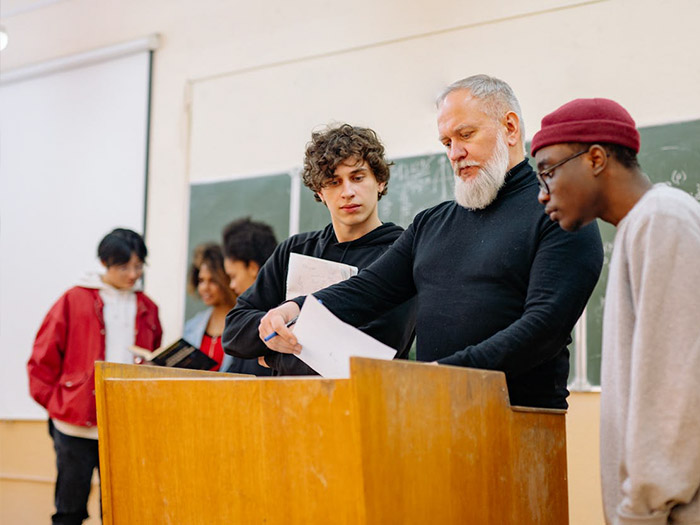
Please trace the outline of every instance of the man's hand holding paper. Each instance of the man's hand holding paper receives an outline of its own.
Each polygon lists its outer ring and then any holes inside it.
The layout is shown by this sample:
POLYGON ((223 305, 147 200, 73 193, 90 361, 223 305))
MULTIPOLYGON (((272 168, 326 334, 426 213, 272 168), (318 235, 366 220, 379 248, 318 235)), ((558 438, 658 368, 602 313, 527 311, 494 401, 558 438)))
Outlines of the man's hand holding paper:
POLYGON ((282 353, 297 354, 301 351, 301 346, 298 342, 293 332, 293 326, 288 328, 287 323, 299 315, 300 311, 298 305, 293 302, 287 302, 267 312, 260 322, 258 330, 260 338, 269 349, 282 353), (272 338, 268 337, 274 333, 278 334, 272 338))
MULTIPOLYGON (((261 324, 260 334, 263 339, 274 329, 280 334, 265 343, 273 349, 271 345, 275 339, 284 339, 285 343, 276 342, 281 348, 291 348, 291 342, 285 334, 289 333, 295 342, 301 345, 301 352, 296 356, 321 375, 328 378, 347 378, 350 374, 349 362, 351 357, 356 356, 390 360, 395 356, 396 351, 337 318, 310 294, 306 299, 295 326, 294 334, 282 323, 293 318, 293 311, 289 308, 272 316, 266 328, 261 324)), ((290 304, 286 303, 279 308, 269 311, 268 315, 290 304)))

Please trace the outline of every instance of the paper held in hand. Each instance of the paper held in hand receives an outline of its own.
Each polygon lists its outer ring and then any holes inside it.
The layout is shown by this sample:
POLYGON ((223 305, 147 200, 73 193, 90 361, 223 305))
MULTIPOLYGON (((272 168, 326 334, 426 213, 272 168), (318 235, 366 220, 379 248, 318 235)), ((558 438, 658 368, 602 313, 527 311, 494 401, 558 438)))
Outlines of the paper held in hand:
POLYGON ((337 318, 310 294, 306 299, 299 315, 294 331, 294 335, 302 346, 302 350, 298 357, 322 376, 328 378, 350 378, 350 357, 365 357, 378 359, 391 360, 397 354, 395 350, 337 318))
POLYGON ((358 273, 357 267, 346 264, 295 253, 290 253, 287 277, 286 301, 299 296, 311 294, 332 285, 348 279, 358 273))

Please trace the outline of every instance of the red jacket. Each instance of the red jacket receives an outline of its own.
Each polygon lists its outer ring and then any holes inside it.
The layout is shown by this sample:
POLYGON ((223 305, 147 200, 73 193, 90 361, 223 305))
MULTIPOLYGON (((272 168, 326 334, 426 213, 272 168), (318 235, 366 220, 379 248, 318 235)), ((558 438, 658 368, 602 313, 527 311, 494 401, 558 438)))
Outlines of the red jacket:
MULTIPOLYGON (((96 409, 94 385, 94 361, 105 360, 105 327, 103 315, 103 304, 98 290, 76 286, 65 292, 52 307, 46 316, 37 334, 30 359, 27 365, 31 397, 48 410, 49 416, 71 424, 90 427, 96 425, 96 409)), ((160 346, 162 333, 157 306, 143 292, 136 292, 137 310, 135 322, 135 345, 152 350, 160 346)))

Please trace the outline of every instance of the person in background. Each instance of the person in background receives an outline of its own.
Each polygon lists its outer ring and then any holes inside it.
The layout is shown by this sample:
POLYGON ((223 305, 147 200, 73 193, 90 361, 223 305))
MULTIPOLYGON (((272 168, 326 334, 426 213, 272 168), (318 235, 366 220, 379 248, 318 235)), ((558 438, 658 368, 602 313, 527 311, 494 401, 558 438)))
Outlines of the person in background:
POLYGON ((226 314, 235 306, 236 297, 229 285, 229 280, 223 266, 223 254, 220 246, 214 242, 196 246, 189 272, 188 287, 190 293, 196 293, 207 309, 198 313, 186 322, 183 335, 184 339, 198 348, 218 363, 212 370, 227 371, 233 362, 232 358, 224 353, 221 342, 221 335, 223 331, 226 314))
POLYGON ((52 517, 52 523, 79 524, 88 517, 87 505, 94 468, 99 468, 94 373, 94 361, 134 363, 135 359, 129 348, 133 344, 152 351, 160 345, 162 334, 157 305, 142 292, 140 282, 148 249, 141 236, 132 230, 118 228, 106 235, 99 244, 97 254, 105 270, 102 274, 88 274, 75 286, 66 291, 51 308, 39 328, 27 366, 31 396, 49 412, 49 433, 53 440, 56 455, 57 477, 55 488, 56 513, 52 517))
MULTIPOLYGON (((228 224, 222 231, 224 259, 224 267, 230 281, 230 287, 238 297, 254 284, 260 270, 278 245, 273 230, 269 225, 262 222, 252 221, 249 217, 236 220, 228 224)), ((238 373, 252 374, 258 376, 269 376, 273 374, 270 369, 259 364, 257 358, 249 359, 230 356, 233 361, 228 371, 238 373)))
POLYGON ((532 152, 536 159, 540 186, 539 200, 545 207, 545 213, 565 230, 576 231, 599 218, 617 227, 606 290, 601 373, 601 475, 606 521, 611 524, 700 524, 700 328, 697 321, 700 310, 700 204, 687 193, 664 184, 652 185, 637 161, 641 141, 634 120, 622 106, 607 98, 574 99, 543 118, 541 130, 533 137, 532 152))
MULTIPOLYGON (((289 279, 290 255, 297 254, 351 265, 361 270, 380 257, 393 244, 404 230, 393 223, 382 223, 378 214, 378 200, 386 194, 390 176, 390 165, 386 160, 384 147, 373 130, 344 124, 313 133, 311 142, 307 144, 304 161, 303 182, 314 194, 317 201, 324 204, 328 210, 331 222, 322 230, 294 235, 280 244, 261 270, 255 283, 239 300, 236 307, 227 317, 224 335, 224 346, 226 351, 241 357, 258 357, 278 375, 316 375, 315 371, 294 355, 270 351, 259 338, 258 327, 260 320, 268 310, 284 302, 289 279)), ((410 300, 360 327, 362 331, 397 350, 397 358, 407 358, 415 333, 415 300, 410 300)))

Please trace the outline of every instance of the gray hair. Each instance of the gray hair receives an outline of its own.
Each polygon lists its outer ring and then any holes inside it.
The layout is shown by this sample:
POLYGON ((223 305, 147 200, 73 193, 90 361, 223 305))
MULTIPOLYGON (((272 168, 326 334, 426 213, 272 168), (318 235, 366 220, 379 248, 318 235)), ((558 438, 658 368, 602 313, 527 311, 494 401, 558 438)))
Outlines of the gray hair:
POLYGON ((445 88, 436 99, 436 104, 438 108, 449 94, 458 90, 467 90, 475 97, 484 102, 486 114, 499 121, 508 111, 512 111, 519 117, 521 138, 524 144, 525 136, 525 130, 520 105, 511 87, 505 82, 497 78, 482 74, 478 74, 456 81, 445 88))

